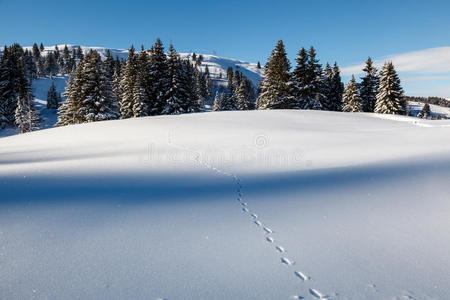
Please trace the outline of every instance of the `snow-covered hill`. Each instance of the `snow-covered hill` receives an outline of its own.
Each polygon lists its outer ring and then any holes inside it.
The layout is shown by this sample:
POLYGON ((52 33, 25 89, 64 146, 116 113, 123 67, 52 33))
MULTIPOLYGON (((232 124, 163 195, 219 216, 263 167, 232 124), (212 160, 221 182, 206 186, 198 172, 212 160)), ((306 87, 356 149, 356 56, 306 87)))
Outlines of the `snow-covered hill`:
POLYGON ((357 113, 340 113, 316 111, 247 111, 243 112, 215 112, 109 121, 49 129, 0 139, 0 180, 2 195, 0 205, 0 299, 304 299, 426 299, 450 299, 450 185, 450 121, 431 121, 407 117, 357 113))
MULTIPOLYGON (((213 55, 197 53, 197 56, 202 54, 203 58, 201 68, 204 72, 206 66, 208 66, 212 79, 222 83, 226 83, 226 72, 228 67, 231 67, 240 71, 248 78, 252 80, 255 85, 262 79, 263 69, 258 69, 256 63, 251 63, 235 59, 221 57, 213 55)), ((109 48, 112 57, 126 60, 128 55, 128 49, 122 49, 99 47, 92 47, 69 44, 67 46, 70 51, 79 47, 81 47, 83 53, 87 53, 91 49, 97 51, 104 60, 106 57, 106 53, 109 48)), ((42 54, 44 56, 50 51, 54 51, 56 46, 47 46, 42 54)), ((185 59, 188 58, 192 59, 192 53, 180 53, 180 57, 185 59)), ((63 50, 65 45, 57 45, 59 50, 63 50)), ((31 50, 33 48, 29 46, 23 48, 31 50)))

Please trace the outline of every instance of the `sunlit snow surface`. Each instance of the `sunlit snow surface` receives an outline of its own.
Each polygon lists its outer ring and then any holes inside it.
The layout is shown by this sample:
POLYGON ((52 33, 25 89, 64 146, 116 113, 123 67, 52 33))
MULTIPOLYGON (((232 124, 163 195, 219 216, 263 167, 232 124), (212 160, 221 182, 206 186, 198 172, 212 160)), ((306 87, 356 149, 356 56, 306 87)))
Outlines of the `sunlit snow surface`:
POLYGON ((429 121, 406 117, 387 117, 378 115, 306 111, 253 111, 249 112, 226 112, 154 117, 77 125, 0 138, 0 299, 365 299, 450 299, 450 121, 429 121))

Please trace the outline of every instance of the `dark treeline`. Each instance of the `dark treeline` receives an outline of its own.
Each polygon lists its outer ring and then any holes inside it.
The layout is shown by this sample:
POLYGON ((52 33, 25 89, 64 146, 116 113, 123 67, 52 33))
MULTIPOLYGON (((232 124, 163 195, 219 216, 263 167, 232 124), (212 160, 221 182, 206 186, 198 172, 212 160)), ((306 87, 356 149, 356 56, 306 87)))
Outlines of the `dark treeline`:
POLYGON ((388 61, 379 72, 368 58, 359 83, 353 76, 344 88, 337 63, 321 65, 314 48, 298 50, 295 67, 291 70, 291 64, 287 57, 283 42, 279 41, 265 65, 264 77, 256 89, 253 84, 239 69, 227 68, 226 87, 211 79, 207 64, 202 68, 203 56, 194 53, 183 60, 171 44, 166 54, 161 40, 157 40, 149 49, 136 52, 132 45, 129 50, 127 60, 120 60, 107 50, 105 60, 94 50, 84 53, 81 47, 45 49, 43 45, 34 44, 30 51, 17 44, 5 47, 0 56, 0 124, 3 128, 7 126, 16 126, 21 133, 37 129, 39 121, 32 102, 31 83, 35 78, 46 77, 51 78, 57 74, 68 75, 67 88, 63 95, 66 99, 63 104, 53 82, 48 92, 47 109, 58 109, 58 126, 97 121, 169 114, 178 114, 202 111, 207 103, 213 104, 213 110, 288 109, 306 109, 353 112, 371 112, 389 114, 407 114, 406 100, 413 100, 450 107, 448 100, 435 97, 405 97, 397 74, 392 63, 388 61))
POLYGON ((308 50, 301 48, 297 55, 295 68, 291 71, 291 66, 286 54, 283 42, 279 41, 268 60, 265 67, 265 76, 260 86, 260 93, 256 103, 257 109, 307 109, 354 112, 372 112, 390 114, 406 114, 406 104, 398 76, 391 62, 387 62, 378 73, 369 57, 364 68, 364 75, 358 84, 353 76, 345 88, 341 80, 339 67, 336 62, 332 67, 327 63, 324 69, 316 56, 316 50, 312 47, 308 50))
MULTIPOLYGON (((18 44, 14 44, 9 47, 5 46, 0 57, 0 125, 3 129, 7 126, 16 126, 20 132, 25 132, 34 130, 38 128, 39 118, 35 111, 32 101, 33 97, 31 89, 31 85, 33 80, 40 77, 52 77, 57 74, 67 75, 74 70, 77 62, 82 58, 83 54, 80 47, 72 49, 70 52, 67 46, 59 50, 57 45, 53 50, 45 49, 41 43, 39 47, 35 42, 31 50, 24 49, 18 44)), ((48 109, 56 109, 59 105, 61 101, 61 97, 56 91, 53 82, 48 94, 47 105, 48 109)))
POLYGON ((5 48, 0 59, 0 119, 2 126, 18 126, 20 133, 36 129, 39 121, 33 107, 31 89, 31 82, 38 77, 47 77, 51 79, 57 74, 68 75, 67 88, 63 95, 66 99, 61 106, 61 96, 57 92, 53 82, 48 92, 47 101, 47 109, 58 109, 58 126, 96 121, 167 114, 177 114, 202 111, 207 103, 213 102, 214 94, 220 94, 223 100, 216 110, 241 110, 254 108, 257 91, 250 80, 237 70, 229 68, 227 74, 228 83, 226 87, 220 86, 212 81, 207 65, 202 69, 203 56, 194 53, 186 59, 182 60, 171 44, 166 54, 162 42, 158 39, 150 49, 146 50, 142 47, 141 51, 137 53, 132 45, 126 61, 114 58, 108 49, 104 61, 94 49, 84 54, 80 46, 69 51, 69 47, 49 49, 35 43, 31 50, 25 50, 17 44, 5 48))
POLYGON ((444 98, 440 97, 423 97, 409 96, 405 96, 405 99, 408 101, 413 101, 420 102, 424 103, 437 105, 445 107, 450 107, 450 101, 444 98))

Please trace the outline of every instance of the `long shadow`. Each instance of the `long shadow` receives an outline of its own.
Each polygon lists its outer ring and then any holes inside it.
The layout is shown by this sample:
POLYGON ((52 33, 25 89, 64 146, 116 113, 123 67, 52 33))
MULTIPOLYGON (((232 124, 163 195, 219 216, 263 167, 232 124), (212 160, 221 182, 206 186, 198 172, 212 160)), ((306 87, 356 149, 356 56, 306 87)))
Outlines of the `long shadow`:
MULTIPOLYGON (((201 173, 188 173, 184 172, 180 174, 166 173, 119 173, 111 174, 101 173, 64 176, 55 175, 51 176, 5 177, 0 179, 1 200, 0 205, 4 204, 37 202, 80 203, 117 201, 131 203, 150 203, 162 201, 178 202, 183 201, 216 201, 224 198, 224 195, 232 195, 235 190, 235 185, 231 177, 213 176, 208 171, 201 173)), ((299 191, 304 194, 311 193, 335 187, 345 188, 368 183, 427 174, 436 175, 445 182, 447 177, 450 183, 450 158, 436 160, 422 161, 411 161, 365 165, 350 167, 315 170, 306 170, 295 172, 274 173, 257 175, 253 174, 243 175, 244 191, 256 195, 278 194, 299 191)))

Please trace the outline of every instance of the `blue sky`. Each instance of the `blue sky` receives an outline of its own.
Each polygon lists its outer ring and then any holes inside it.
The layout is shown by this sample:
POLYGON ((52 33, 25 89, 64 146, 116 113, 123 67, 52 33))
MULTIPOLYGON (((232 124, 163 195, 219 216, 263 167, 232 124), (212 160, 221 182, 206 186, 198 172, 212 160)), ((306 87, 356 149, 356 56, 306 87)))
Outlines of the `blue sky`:
MULTIPOLYGON (((207 53, 215 51, 217 55, 255 62, 259 60, 264 63, 278 39, 283 39, 292 62, 299 47, 314 45, 322 62, 336 61, 343 67, 358 65, 369 56, 381 60, 387 56, 449 45, 450 1, 384 1, 319 1, 264 1, 181 1, 177 0, 167 1, 86 1, 82 0, 72 1, 10 1, 0 0, 0 44, 18 43, 28 46, 34 42, 42 42, 46 45, 69 43, 120 48, 128 48, 130 44, 149 46, 158 36, 167 44, 172 42, 179 52, 193 51, 207 53)), ((408 85, 417 95, 426 85, 417 90, 418 80, 414 80, 408 85)), ((450 73, 438 72, 431 75, 445 79, 450 73)), ((406 75, 419 76, 424 74, 415 72, 406 75)))

